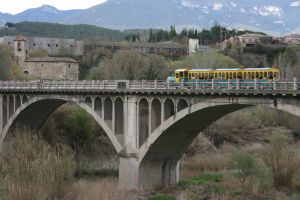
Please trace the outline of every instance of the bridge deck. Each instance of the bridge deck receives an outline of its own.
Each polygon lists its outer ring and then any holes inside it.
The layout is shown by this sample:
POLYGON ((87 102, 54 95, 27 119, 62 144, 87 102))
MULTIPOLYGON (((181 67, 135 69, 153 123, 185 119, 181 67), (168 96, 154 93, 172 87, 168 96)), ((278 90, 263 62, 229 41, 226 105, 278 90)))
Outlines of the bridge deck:
POLYGON ((300 82, 297 82, 295 78, 294 81, 277 81, 261 83, 256 81, 240 82, 238 80, 220 81, 216 82, 215 80, 204 82, 184 82, 178 83, 163 81, 139 81, 117 80, 110 81, 106 80, 100 81, 79 81, 75 82, 65 81, 10 81, 0 82, 0 92, 4 92, 8 93, 12 92, 29 93, 137 93, 166 94, 191 94, 214 95, 291 95, 296 96, 300 94, 300 82))

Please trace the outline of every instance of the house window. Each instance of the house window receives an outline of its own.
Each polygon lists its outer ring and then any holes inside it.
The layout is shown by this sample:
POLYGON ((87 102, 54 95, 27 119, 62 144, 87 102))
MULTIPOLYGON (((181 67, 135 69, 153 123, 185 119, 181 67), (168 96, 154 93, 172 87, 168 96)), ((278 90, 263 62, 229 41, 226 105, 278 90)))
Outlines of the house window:
POLYGON ((50 47, 50 44, 48 44, 48 47, 50 47))
POLYGON ((30 73, 28 71, 24 71, 24 74, 28 75, 30 73))
POLYGON ((37 44, 33 43, 33 47, 34 46, 37 44))
POLYGON ((60 45, 56 44, 56 48, 57 47, 60 45))
POLYGON ((71 66, 69 63, 68 67, 70 68, 71 66))
POLYGON ((41 64, 41 67, 43 67, 43 64, 41 64))
POLYGON ((9 41, 8 43, 9 47, 11 43, 9 41))
POLYGON ((18 51, 22 51, 21 44, 21 42, 18 42, 17 45, 17 49, 18 51))

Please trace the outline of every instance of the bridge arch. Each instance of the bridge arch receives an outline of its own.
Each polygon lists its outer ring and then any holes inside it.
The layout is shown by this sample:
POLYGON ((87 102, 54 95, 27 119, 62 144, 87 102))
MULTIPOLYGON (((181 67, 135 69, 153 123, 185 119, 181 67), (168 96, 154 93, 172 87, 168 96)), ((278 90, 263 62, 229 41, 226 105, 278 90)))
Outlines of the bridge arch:
POLYGON ((153 132, 161 123, 161 107, 162 107, 160 99, 156 98, 154 98, 151 103, 151 132, 153 132))
MULTIPOLYGON (((7 122, 3 128, 1 137, 0 144, 2 144, 8 132, 11 127, 18 124, 27 126, 35 129, 39 129, 44 122, 49 116, 51 114, 59 107, 64 104, 68 102, 74 103, 77 106, 85 110, 91 115, 104 131, 112 143, 116 152, 120 152, 122 148, 121 144, 119 142, 116 137, 113 133, 111 129, 90 105, 85 102, 85 98, 83 103, 77 97, 63 96, 56 96, 52 97, 46 96, 36 96, 38 97, 26 98, 26 102, 21 102, 23 103, 13 114, 7 121, 7 122)), ((22 99, 25 97, 23 95, 22 99)))
POLYGON ((166 98, 164 101, 164 120, 166 120, 172 116, 176 115, 175 114, 175 104, 174 100, 170 98, 166 98))
POLYGON ((180 99, 177 104, 177 112, 179 112, 184 109, 190 106, 189 105, 189 104, 187 100, 185 99, 180 99))
POLYGON ((20 95, 16 95, 15 98, 15 109, 16 111, 19 107, 20 109, 21 103, 21 96, 20 95))
POLYGON ((9 113, 8 111, 9 115, 9 118, 13 115, 14 111, 14 104, 15 106, 14 97, 13 95, 9 95, 8 100, 8 107, 9 113))
POLYGON ((141 98, 138 103, 138 140, 139 146, 141 146, 147 139, 149 135, 149 103, 147 99, 145 98, 141 98))
POLYGON ((92 108, 92 106, 93 102, 91 97, 89 96, 85 97, 85 98, 84 102, 89 106, 92 108))
POLYGON ((264 106, 274 108, 294 115, 300 117, 300 104, 296 102, 280 101, 275 101, 271 99, 247 98, 233 99, 223 98, 225 99, 220 99, 210 102, 203 101, 195 104, 182 110, 166 120, 157 128, 153 132, 139 149, 139 165, 140 175, 139 180, 142 187, 147 186, 147 184, 156 185, 168 185, 176 183, 178 177, 177 164, 182 155, 197 135, 209 125, 215 121, 228 114, 248 107, 259 106, 264 106))
POLYGON ((103 110, 102 105, 102 101, 101 97, 97 96, 94 101, 94 107, 95 111, 98 115, 98 116, 102 118, 102 114, 103 110))
POLYGON ((104 100, 104 120, 108 126, 112 129, 113 125, 112 123, 113 119, 113 102, 111 98, 110 97, 106 97, 104 100))
POLYGON ((4 94, 2 97, 2 128, 1 126, 2 130, 7 122, 8 117, 7 112, 8 106, 7 99, 7 95, 4 94))
POLYGON ((23 95, 22 100, 22 104, 26 103, 28 100, 28 99, 26 95, 23 95))
POLYGON ((118 139, 121 144, 124 144, 124 103, 123 98, 119 97, 116 97, 114 101, 114 129, 115 135, 116 135, 118 139))

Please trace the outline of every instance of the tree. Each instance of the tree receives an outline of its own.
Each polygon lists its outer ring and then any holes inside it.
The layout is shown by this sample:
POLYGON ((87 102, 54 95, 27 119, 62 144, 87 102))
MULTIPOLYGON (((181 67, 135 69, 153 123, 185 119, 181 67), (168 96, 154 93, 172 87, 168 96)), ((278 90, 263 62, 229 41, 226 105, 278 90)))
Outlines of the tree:
POLYGON ((9 22, 8 22, 4 25, 8 27, 8 28, 12 28, 16 26, 16 24, 9 22))
POLYGON ((12 53, 8 46, 1 44, 0 47, 0 79, 3 80, 7 80, 12 78, 12 74, 10 73, 10 69, 15 65, 12 53))
POLYGON ((72 112, 72 115, 68 116, 65 120, 63 124, 66 130, 70 135, 69 135, 71 142, 72 145, 76 152, 86 151, 90 151, 93 147, 94 136, 93 131, 93 124, 92 119, 87 112, 83 110, 78 108, 72 112))
POLYGON ((179 61, 182 64, 178 64, 178 61, 172 62, 168 65, 170 65, 172 69, 188 67, 191 68, 214 68, 212 69, 219 68, 237 68, 242 67, 241 64, 236 61, 230 57, 229 56, 225 56, 219 53, 213 51, 207 52, 201 52, 201 51, 186 57, 179 61))
POLYGON ((247 153, 239 151, 235 152, 230 156, 229 165, 231 169, 236 170, 237 170, 237 175, 242 185, 243 183, 244 185, 246 178, 257 174, 258 166, 255 157, 247 153))
POLYGON ((146 55, 138 51, 132 50, 120 50, 114 54, 112 58, 105 58, 98 67, 90 70, 88 78, 91 79, 102 79, 106 80, 111 79, 113 80, 118 79, 138 80, 145 79, 149 80, 160 79, 165 79, 167 76, 167 72, 168 70, 165 58, 161 56, 157 55, 146 55))

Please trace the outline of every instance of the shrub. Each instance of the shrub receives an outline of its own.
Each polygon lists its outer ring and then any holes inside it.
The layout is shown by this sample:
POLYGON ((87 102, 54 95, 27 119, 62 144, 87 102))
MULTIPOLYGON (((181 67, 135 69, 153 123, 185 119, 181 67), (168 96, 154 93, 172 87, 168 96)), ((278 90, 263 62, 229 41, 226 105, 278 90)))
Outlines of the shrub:
POLYGON ((271 141, 264 151, 262 155, 263 160, 266 165, 271 169, 274 187, 279 190, 291 188, 293 184, 293 178, 296 174, 300 166, 300 159, 294 148, 289 145, 287 138, 283 133, 278 130, 273 133, 271 141))
POLYGON ((197 185, 213 182, 220 182, 222 180, 223 176, 222 174, 204 174, 204 175, 196 177, 192 179, 184 180, 182 180, 178 183, 181 185, 197 185))
POLYGON ((237 170, 237 175, 241 183, 244 184, 244 183, 247 178, 248 177, 257 174, 258 169, 258 165, 255 158, 251 155, 247 153, 240 151, 236 151, 230 156, 229 165, 230 168, 233 169, 237 170))
POLYGON ((72 115, 68 116, 65 120, 63 124, 65 129, 72 141, 71 142, 74 149, 79 152, 82 151, 91 151, 93 148, 93 143, 95 135, 93 133, 93 123, 92 119, 87 112, 82 109, 78 108, 72 112, 72 115))
POLYGON ((72 182, 75 167, 75 163, 68 148, 64 146, 51 146, 39 136, 29 131, 24 132, 17 130, 13 137, 8 138, 4 144, 2 153, 0 159, 0 168, 3 173, 0 173, 1 179, 1 189, 5 192, 2 199, 11 200, 29 200, 52 199, 62 198, 67 185, 72 182))

